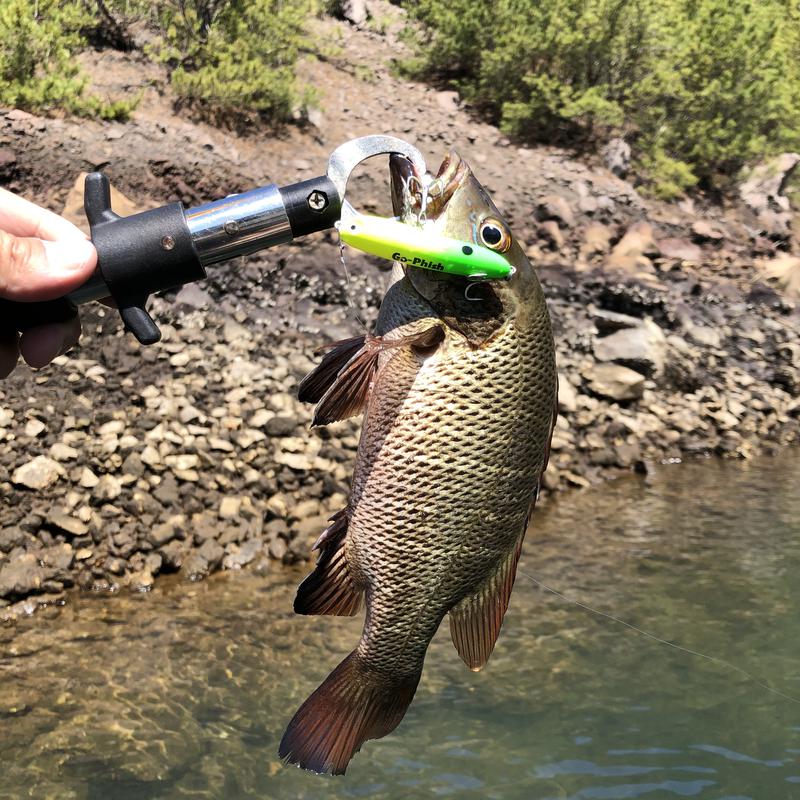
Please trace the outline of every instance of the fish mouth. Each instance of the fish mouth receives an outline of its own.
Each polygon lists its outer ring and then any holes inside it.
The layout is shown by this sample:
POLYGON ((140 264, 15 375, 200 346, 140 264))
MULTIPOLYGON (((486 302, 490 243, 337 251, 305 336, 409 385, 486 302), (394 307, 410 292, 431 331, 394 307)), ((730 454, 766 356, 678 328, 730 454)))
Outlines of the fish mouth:
POLYGON ((390 154, 391 193, 394 213, 399 216, 409 212, 417 215, 421 214, 423 201, 426 203, 424 211, 426 219, 435 219, 442 215, 450 199, 466 177, 469 169, 466 163, 456 152, 452 151, 444 158, 436 175, 427 174, 423 175, 418 174, 412 162, 403 156, 390 154), (427 196, 423 198, 423 188, 427 186, 427 196))

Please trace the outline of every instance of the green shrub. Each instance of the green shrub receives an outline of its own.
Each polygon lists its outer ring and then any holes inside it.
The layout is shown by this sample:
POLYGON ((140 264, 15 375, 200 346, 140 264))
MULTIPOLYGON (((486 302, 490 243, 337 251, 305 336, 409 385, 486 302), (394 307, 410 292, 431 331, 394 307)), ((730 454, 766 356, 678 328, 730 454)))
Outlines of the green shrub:
POLYGON ((718 185, 750 159, 800 144, 800 24, 789 0, 542 0, 404 0, 411 18, 423 24, 416 38, 418 56, 408 67, 452 84, 508 132, 527 139, 584 145, 616 133, 630 138, 659 195, 672 196, 699 182, 718 185))
POLYGON ((278 123, 288 119, 298 102, 309 97, 301 97, 296 85, 295 68, 300 49, 306 44, 305 27, 307 18, 317 10, 315 0, 284 1, 278 0, 159 0, 158 16, 162 39, 160 55, 170 68, 172 84, 178 96, 213 116, 239 118, 252 112, 278 123))
POLYGON ((74 60, 74 54, 86 45, 83 32, 91 20, 82 3, 74 0, 3 0, 0 4, 0 103, 33 111, 49 111, 61 109, 74 114, 107 118, 126 118, 132 109, 132 101, 120 101, 109 103, 85 94, 86 81, 74 60))

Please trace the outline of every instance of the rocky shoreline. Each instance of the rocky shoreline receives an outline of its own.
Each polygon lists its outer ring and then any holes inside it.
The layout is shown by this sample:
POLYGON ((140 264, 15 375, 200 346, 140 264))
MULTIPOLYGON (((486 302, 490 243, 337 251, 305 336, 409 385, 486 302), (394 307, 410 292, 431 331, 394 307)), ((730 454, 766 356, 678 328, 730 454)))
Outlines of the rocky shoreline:
MULTIPOLYGON (((404 97, 385 132, 413 138, 421 115, 428 124, 417 143, 434 158, 455 146, 470 159, 536 264, 549 301, 558 350, 560 413, 544 487, 547 493, 584 487, 664 461, 704 455, 744 458, 793 443, 800 434, 800 316, 792 300, 765 282, 754 261, 783 264, 794 246, 787 183, 800 157, 791 155, 753 175, 735 206, 661 203, 643 198, 624 177, 626 164, 586 164, 552 148, 518 148, 459 105, 452 93, 401 82, 375 61, 383 93, 353 77, 353 64, 371 63, 384 40, 374 32, 346 29, 349 63, 317 62, 315 79, 350 100, 326 111, 325 130, 291 131, 279 139, 239 138, 175 117, 152 90, 128 125, 42 119, 14 111, 0 112, 0 178, 4 184, 58 210, 77 206, 70 188, 78 172, 109 164, 114 182, 143 208, 177 199, 189 204, 272 180, 287 182, 316 174, 331 148, 352 136, 375 131, 375 120, 386 118, 385 96, 404 97), (280 164, 279 174, 266 174, 267 163, 280 164)), ((378 262, 353 254, 345 277, 334 236, 327 234, 215 270, 207 281, 152 301, 165 338, 160 345, 143 349, 121 331, 116 313, 95 305, 86 311, 81 346, 38 374, 21 367, 0 388, 0 621, 9 623, 43 604, 63 603, 71 591, 147 591, 159 574, 172 572, 195 581, 216 570, 269 569, 306 560, 328 517, 344 506, 358 438, 358 420, 310 431, 311 409, 296 401, 296 384, 314 364, 313 350, 327 341, 354 335, 375 316, 383 280, 378 262)), ((360 208, 379 212, 386 201, 385 176, 366 171, 351 186, 360 208)), ((131 80, 137 65, 99 54, 97 66, 106 81, 131 80)))
MULTIPOLYGON (((178 571, 188 580, 197 580, 218 569, 267 569, 306 560, 328 517, 345 504, 357 439, 358 421, 309 430, 310 410, 295 399, 296 384, 313 364, 312 350, 320 340, 309 335, 259 337, 243 310, 228 317, 204 290, 192 286, 172 301, 156 300, 156 313, 165 324, 165 344, 144 351, 120 332, 110 311, 91 326, 104 331, 46 373, 21 372, 0 389, 0 617, 6 622, 43 604, 62 602, 71 587, 93 591, 148 590, 158 574, 178 571)), ((544 485, 547 492, 587 486, 632 470, 646 471, 648 462, 708 454, 743 458, 796 441, 800 432, 800 342, 785 320, 785 303, 763 286, 756 297, 736 297, 731 282, 673 280, 663 282, 609 281, 606 273, 572 273, 552 266, 542 270, 559 345, 560 415, 544 485)), ((345 307, 318 305, 318 314, 346 324, 345 307)))

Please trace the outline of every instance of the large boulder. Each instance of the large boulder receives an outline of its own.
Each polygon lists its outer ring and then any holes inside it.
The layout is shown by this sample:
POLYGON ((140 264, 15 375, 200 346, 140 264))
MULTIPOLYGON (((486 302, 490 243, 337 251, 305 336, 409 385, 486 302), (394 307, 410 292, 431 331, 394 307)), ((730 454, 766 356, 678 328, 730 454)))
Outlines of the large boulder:
POLYGON ((624 328, 604 337, 596 339, 594 343, 594 354, 599 362, 617 362, 649 377, 658 376, 663 372, 666 350, 666 338, 660 328, 651 319, 645 319, 636 327, 624 328))
POLYGON ((642 397, 644 390, 645 378, 639 373, 620 365, 614 364, 595 364, 583 371, 583 375, 587 382, 589 390, 594 394, 603 398, 619 402, 635 400, 642 397))

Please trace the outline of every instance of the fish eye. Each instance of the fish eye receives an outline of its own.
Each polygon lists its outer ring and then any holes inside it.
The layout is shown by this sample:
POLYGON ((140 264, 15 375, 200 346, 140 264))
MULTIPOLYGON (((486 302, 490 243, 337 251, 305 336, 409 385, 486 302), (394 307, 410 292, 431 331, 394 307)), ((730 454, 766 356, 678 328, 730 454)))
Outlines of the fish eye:
POLYGON ((487 247, 499 252, 505 252, 511 246, 511 237, 509 232, 503 224, 496 220, 490 218, 483 221, 480 226, 479 231, 481 242, 487 247))

